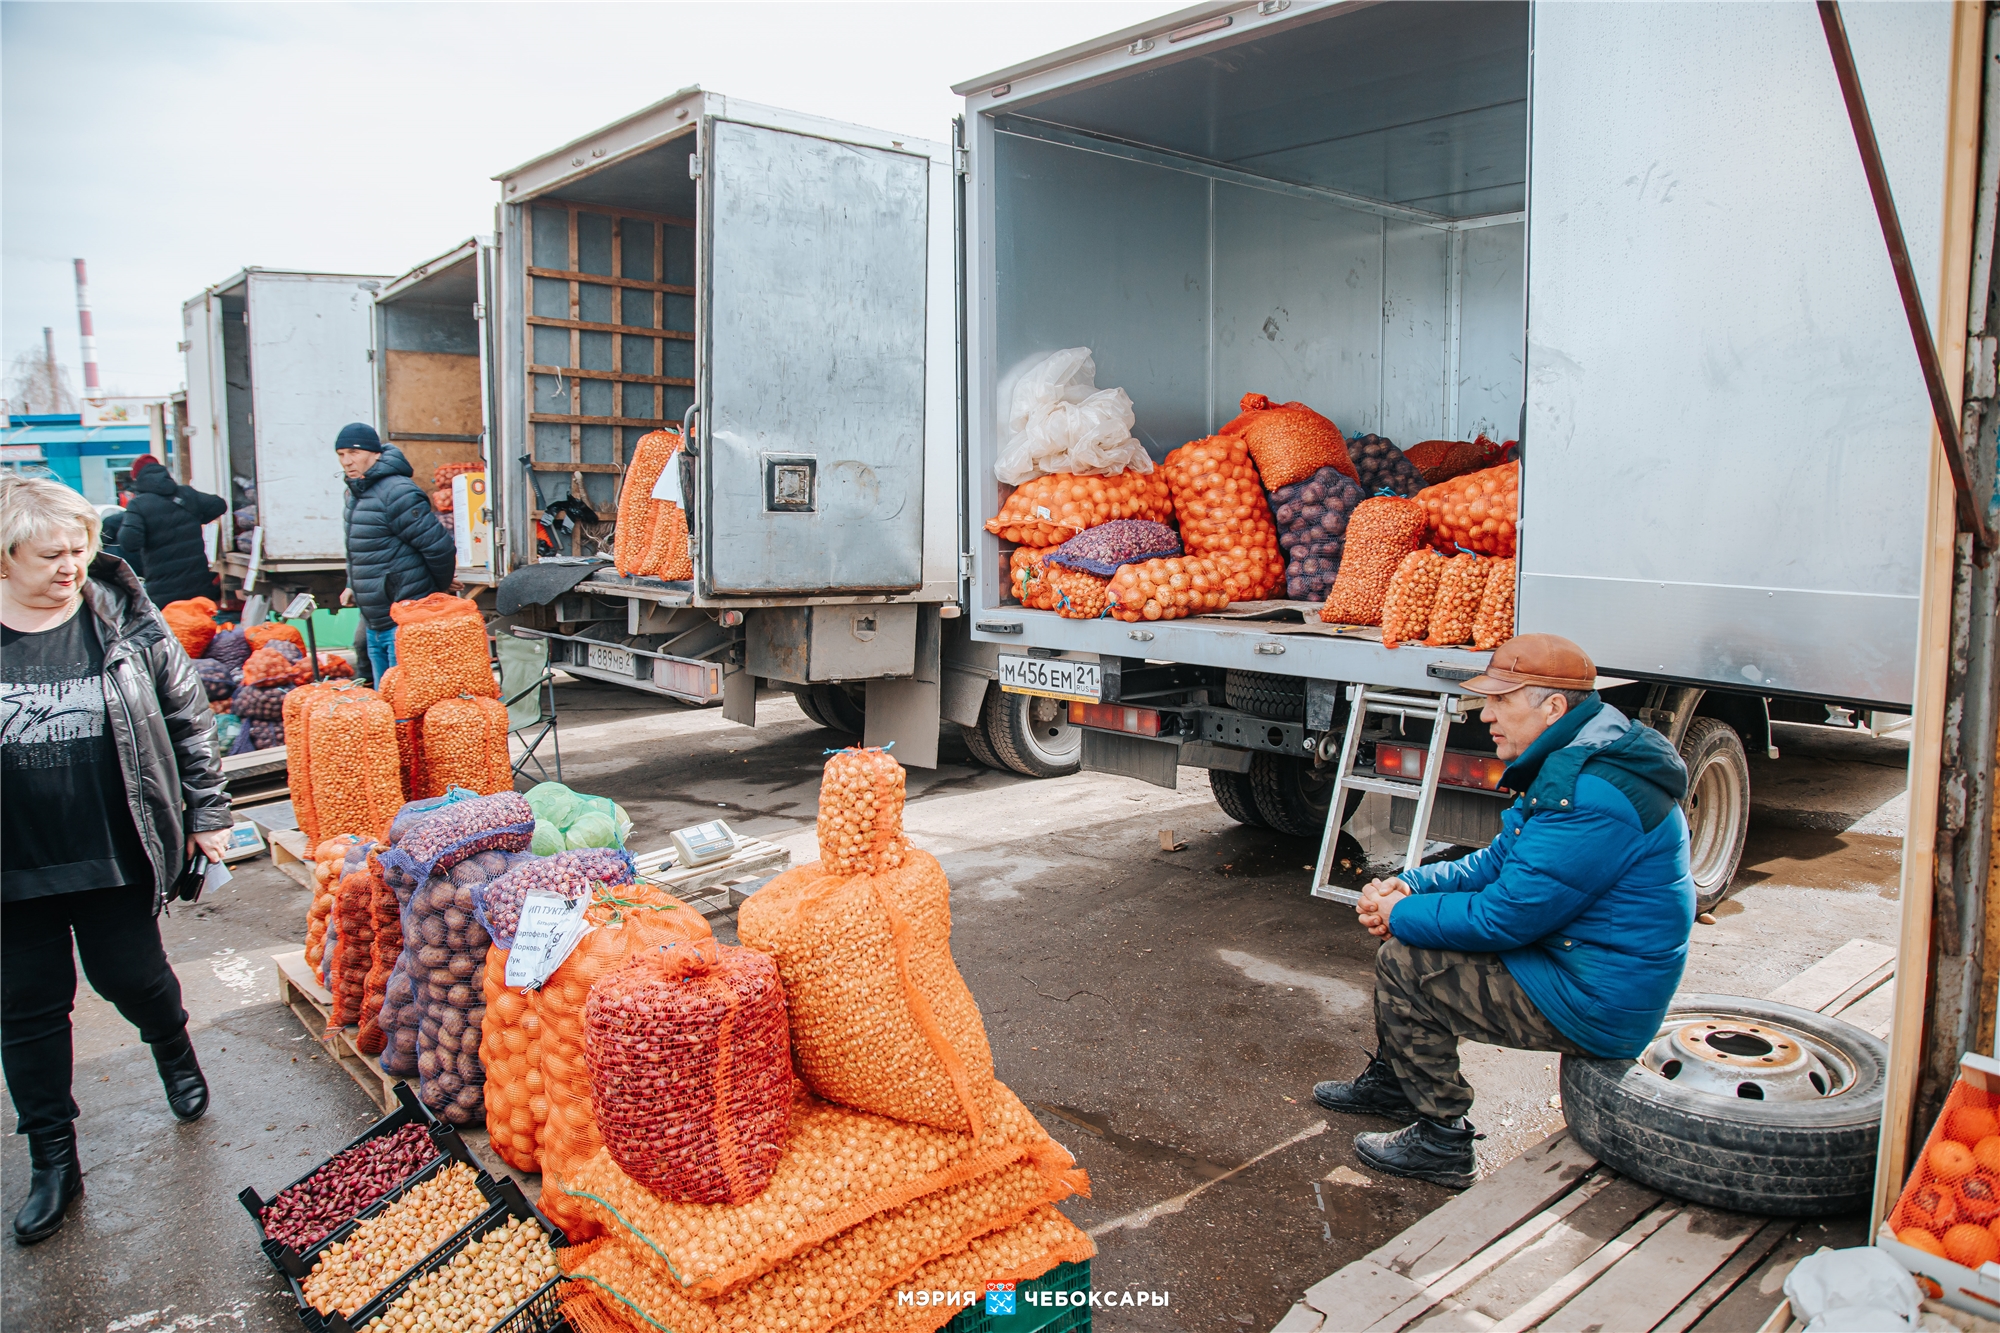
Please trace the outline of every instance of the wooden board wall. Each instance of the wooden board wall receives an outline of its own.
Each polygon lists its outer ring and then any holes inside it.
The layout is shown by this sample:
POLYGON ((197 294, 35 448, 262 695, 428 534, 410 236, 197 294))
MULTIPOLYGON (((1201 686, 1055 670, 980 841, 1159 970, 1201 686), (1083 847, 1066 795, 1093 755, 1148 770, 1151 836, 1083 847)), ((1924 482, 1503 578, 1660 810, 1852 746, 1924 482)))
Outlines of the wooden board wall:
POLYGON ((385 355, 387 437, 410 459, 418 485, 431 490, 434 471, 441 464, 480 461, 477 439, 484 429, 478 358, 470 355, 390 350, 385 355), (473 438, 456 442, 408 438, 423 435, 455 435, 473 438))

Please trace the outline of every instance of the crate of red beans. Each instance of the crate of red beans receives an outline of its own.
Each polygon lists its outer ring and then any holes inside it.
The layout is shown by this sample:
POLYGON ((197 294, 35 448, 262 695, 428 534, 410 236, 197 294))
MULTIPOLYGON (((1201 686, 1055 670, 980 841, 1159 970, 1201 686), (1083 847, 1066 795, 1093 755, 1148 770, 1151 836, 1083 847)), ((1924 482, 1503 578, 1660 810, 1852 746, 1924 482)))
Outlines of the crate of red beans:
POLYGON ((401 1106, 321 1164, 265 1201, 253 1187, 241 1190, 239 1200, 251 1215, 263 1252, 283 1275, 297 1280, 309 1273, 314 1255, 336 1231, 365 1213, 442 1156, 454 1156, 477 1168, 477 1163, 451 1127, 436 1119, 405 1083, 398 1083, 393 1090, 401 1106))

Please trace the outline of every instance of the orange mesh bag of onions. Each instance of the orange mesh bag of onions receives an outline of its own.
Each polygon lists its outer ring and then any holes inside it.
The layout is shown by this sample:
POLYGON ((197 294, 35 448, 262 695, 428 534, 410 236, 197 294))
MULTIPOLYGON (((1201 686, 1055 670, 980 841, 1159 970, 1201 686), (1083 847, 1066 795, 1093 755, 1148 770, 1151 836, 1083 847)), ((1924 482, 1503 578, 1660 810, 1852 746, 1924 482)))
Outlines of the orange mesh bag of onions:
POLYGON ((1473 646, 1480 651, 1490 651, 1515 635, 1517 566, 1514 560, 1494 560, 1474 621, 1473 646))
POLYGON ((1324 623, 1379 626, 1390 583, 1405 557, 1423 545, 1427 513, 1419 500, 1376 496, 1357 505, 1350 518, 1339 571, 1319 615, 1324 623))
POLYGON ((397 753, 394 721, 388 706, 375 691, 358 686, 333 689, 310 702, 304 710, 311 749, 310 775, 312 804, 322 834, 353 833, 371 841, 386 837, 388 826, 404 802, 397 753))
POLYGON ((1225 608, 1230 600, 1230 575, 1218 561, 1204 557, 1182 556, 1157 558, 1138 564, 1121 566, 1107 585, 1107 609, 1114 618, 1125 621, 1185 618, 1225 608))
POLYGON ((676 501, 658 501, 649 556, 650 573, 655 577, 671 581, 685 581, 693 577, 689 529, 686 513, 676 501))
POLYGON ((1009 563, 1011 588, 1014 596, 1023 607, 1046 610, 1055 609, 1056 602, 1054 586, 1047 580, 1045 563, 1046 557, 1058 548, 1051 547, 1017 546, 1010 556, 1009 563))
POLYGON ((1231 583, 1231 601, 1261 600, 1283 583, 1284 569, 1276 528, 1265 493, 1242 437, 1224 434, 1188 443, 1169 454, 1161 467, 1170 487, 1186 556, 1205 556, 1222 563, 1231 583))
POLYGON ((244 684, 262 687, 303 684, 311 679, 311 668, 303 660, 287 656, 277 648, 268 645, 253 652, 242 667, 242 680, 244 684))
POLYGON ((1030 546, 1054 547, 1091 527, 1117 519, 1142 519, 1163 522, 1172 521, 1174 510, 1165 478, 1157 470, 1149 473, 1125 472, 1106 477, 1056 473, 1034 478, 1014 490, 1003 503, 998 514, 985 525, 987 530, 1011 541, 1030 546))
POLYGON ((1468 643, 1473 639, 1479 609, 1496 561, 1465 553, 1450 558, 1441 577, 1425 642, 1427 646, 1453 646, 1468 643))
POLYGON ((817 815, 817 837, 825 874, 875 873, 900 867, 907 848, 903 835, 902 818, 905 801, 905 774, 902 766, 881 747, 846 747, 834 753, 824 766, 817 815))
POLYGON ((414 799, 422 784, 421 761, 421 719, 405 712, 401 666, 393 666, 383 673, 378 685, 382 697, 390 705, 395 722, 400 781, 407 798, 414 799))
POLYGON ((462 694, 497 698, 500 691, 492 670, 486 629, 475 603, 439 592, 420 599, 393 603, 390 612, 397 626, 395 638, 400 678, 397 717, 418 717, 437 701, 462 694))
POLYGON ((245 638, 253 651, 275 640, 285 640, 304 653, 306 646, 302 633, 296 626, 284 621, 269 621, 247 627, 244 631, 245 638))
POLYGON ((420 757, 417 761, 418 788, 415 795, 421 798, 440 797, 455 786, 486 795, 514 788, 508 746, 508 722, 506 708, 495 698, 459 696, 434 703, 423 715, 417 734, 420 757))
POLYGON ((510 951, 495 944, 489 949, 483 974, 482 999, 486 1009, 477 1053, 485 1076, 484 1099, 485 1123, 492 1148, 511 1168, 528 1173, 540 1170, 536 1148, 539 1119, 546 1117, 547 1101, 540 1067, 540 1022, 534 1011, 531 991, 506 985, 505 970, 510 951))
POLYGON ((317 843, 313 859, 314 897, 309 910, 305 954, 307 965, 317 972, 321 966, 327 924, 334 905, 334 892, 342 867, 343 860, 351 848, 360 845, 360 839, 348 833, 317 843))
POLYGON ((206 596, 167 603, 161 610, 163 620, 190 658, 200 658, 220 631, 214 617, 218 605, 206 596))
POLYGON ((322 650, 318 655, 319 670, 322 678, 332 680, 353 678, 355 673, 352 665, 346 658, 335 652, 322 650))
POLYGON ((1430 549, 1420 549, 1404 557, 1391 579, 1385 596, 1381 615, 1382 641, 1385 647, 1394 648, 1405 642, 1422 639, 1426 635, 1442 577, 1448 562, 1445 557, 1430 549))
POLYGON ((370 851, 368 861, 372 884, 371 903, 372 938, 370 948, 370 963, 363 989, 356 1048, 362 1055, 378 1055, 384 1050, 385 1039, 381 1021, 386 989, 402 952, 401 905, 383 876, 376 852, 370 851))
POLYGON ((839 1333, 932 1333, 965 1308, 944 1303, 915 1307, 908 1292, 983 1290, 988 1280, 1024 1280, 1042 1275, 1061 1262, 1078 1262, 1096 1254, 1090 1238, 1049 1204, 1032 1208, 1011 1224, 981 1228, 981 1215, 1004 1216, 1009 1210, 1005 1184, 982 1182, 965 1185, 867 1221, 803 1253, 728 1296, 708 1301, 689 1296, 650 1251, 609 1238, 574 1247, 560 1255, 565 1272, 578 1280, 566 1290, 562 1310, 578 1333, 623 1333, 632 1329, 680 1333, 801 1333, 838 1329, 839 1333))
POLYGON ((1516 555, 1516 526, 1519 508, 1520 465, 1518 461, 1468 474, 1418 492, 1415 499, 1425 506, 1432 538, 1442 549, 1458 549, 1510 559, 1516 555))
POLYGON ((372 855, 358 868, 344 873, 336 884, 333 910, 327 986, 332 995, 329 1031, 360 1023, 367 976, 372 963, 374 870, 372 855))
POLYGON ((311 781, 310 744, 307 723, 307 707, 335 687, 323 681, 302 686, 289 692, 283 702, 281 717, 287 751, 287 784, 298 826, 310 845, 317 846, 323 839, 315 807, 311 798, 311 781))
POLYGON ((1333 422, 1300 402, 1273 404, 1264 393, 1248 393, 1240 401, 1240 415, 1222 428, 1221 434, 1243 437, 1265 488, 1274 490, 1299 481, 1330 464, 1352 479, 1358 476, 1340 431, 1333 422))
POLYGON ((662 429, 648 432, 638 439, 627 465, 619 493, 613 541, 614 564, 619 575, 646 575, 652 573, 652 551, 657 501, 652 498, 652 490, 681 447, 679 430, 662 429))
POLYGON ((734 1291, 796 1256, 874 1217, 957 1186, 980 1180, 999 1184, 998 1209, 970 1220, 992 1227, 1003 1225, 1039 1205, 1088 1191, 1088 1178, 1010 1091, 996 1083, 986 1091, 986 1134, 979 1139, 841 1107, 796 1089, 784 1152, 764 1192, 742 1205, 720 1207, 663 1201, 625 1174, 607 1152, 595 1153, 559 1187, 604 1234, 636 1246, 689 1293, 707 1300, 734 1291))
POLYGON ((1961 1075, 1953 1084, 1906 1183, 1887 1219, 1898 1242, 1927 1254, 1942 1257, 1976 1271, 1984 1263, 2000 1259, 2000 1101, 1961 1075))
POLYGON ((1481 435, 1472 441, 1434 440, 1423 441, 1404 451, 1404 455, 1419 472, 1427 484, 1435 485, 1470 472, 1498 465, 1503 462, 1506 446, 1481 435))

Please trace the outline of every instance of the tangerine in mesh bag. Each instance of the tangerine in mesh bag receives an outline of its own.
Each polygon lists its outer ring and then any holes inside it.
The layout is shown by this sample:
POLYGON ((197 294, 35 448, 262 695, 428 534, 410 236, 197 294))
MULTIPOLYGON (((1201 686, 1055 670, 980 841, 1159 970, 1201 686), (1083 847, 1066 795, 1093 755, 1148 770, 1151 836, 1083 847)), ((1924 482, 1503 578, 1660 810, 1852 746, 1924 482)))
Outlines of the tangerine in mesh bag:
POLYGON ((497 699, 464 695, 435 702, 424 714, 416 737, 421 757, 415 764, 419 778, 416 795, 425 798, 441 796, 455 786, 486 795, 514 788, 508 746, 508 722, 506 709, 497 699))
POLYGON ((1427 510, 1419 500, 1377 496, 1359 504, 1349 519, 1340 568, 1319 616, 1324 623, 1378 626, 1391 580, 1405 557, 1423 545, 1427 510))
POLYGON ((1275 489, 1300 481, 1329 464, 1351 478, 1357 475, 1339 428, 1328 419, 1300 402, 1273 404, 1264 393, 1248 393, 1240 401, 1240 415, 1222 428, 1221 434, 1242 437, 1266 488, 1275 489))
POLYGON ((1480 651, 1490 651, 1514 636, 1517 565, 1515 559, 1494 560, 1475 618, 1473 629, 1473 646, 1480 651))
POLYGON ((2000 1256, 2000 1240, 1991 1228, 2000 1221, 2000 1102, 1962 1076, 1953 1085, 1888 1219, 1898 1241, 1973 1269, 2000 1256))
POLYGON ((310 748, 311 802, 322 833, 354 833, 372 841, 383 837, 404 800, 397 757, 394 720, 387 705, 374 690, 353 686, 323 693, 305 707, 310 748))
POLYGON ((284 621, 268 621, 245 628, 244 635, 253 652, 274 641, 286 641, 303 653, 306 645, 300 630, 296 626, 284 621))
POLYGON ((1183 618, 1225 608, 1230 601, 1231 575, 1220 562, 1202 556, 1161 557, 1134 565, 1122 566, 1109 582, 1106 593, 1108 611, 1114 618, 1129 622, 1183 618))
POLYGON ((1209 557, 1225 564, 1233 583, 1232 601, 1262 599, 1283 582, 1284 566, 1275 525, 1263 486, 1242 437, 1224 434, 1188 443, 1169 454, 1161 467, 1170 487, 1186 555, 1209 557))
POLYGON ((629 576, 652 573, 651 555, 655 507, 658 503, 650 495, 681 445, 679 430, 662 429, 648 432, 639 438, 628 461, 619 493, 613 541, 614 564, 618 574, 629 576))
POLYGON ((473 601, 435 592, 421 599, 392 603, 391 615, 396 624, 397 665, 400 669, 397 717, 417 717, 439 700, 463 694, 498 698, 499 690, 492 668, 484 621, 473 601))
POLYGON ((1139 519, 1168 522, 1175 514, 1166 480, 1157 470, 1149 473, 1125 472, 1109 476, 1083 476, 1067 473, 1055 473, 1037 477, 1016 488, 1004 501, 998 514, 985 524, 987 530, 1007 540, 1030 546, 1056 546, 1095 525, 1119 519, 1139 519))
POLYGON ((1420 491, 1415 498, 1425 506, 1433 539, 1442 547, 1451 547, 1509 559, 1516 555, 1516 528, 1519 510, 1520 464, 1516 461, 1468 474, 1420 491))
POLYGON ((1429 632, 1425 640, 1426 646, 1453 646, 1471 642, 1478 614, 1495 562, 1467 553, 1449 558, 1441 578, 1430 618, 1429 632))
POLYGON ((206 596, 167 603, 161 610, 162 619, 191 659, 203 656, 220 631, 214 619, 218 604, 206 596))
POLYGON ((991 1052, 979 1010, 950 953, 949 883, 935 857, 911 847, 896 871, 845 874, 823 861, 786 872, 746 901, 739 913, 738 934, 745 943, 775 957, 789 997, 794 1056, 800 1074, 817 1095, 855 1108, 957 1132, 982 1133, 981 1097, 994 1080, 991 1052))
POLYGON ((585 1051, 598 1127, 608 1153, 626 1173, 662 1199, 693 1203, 743 1204, 763 1191, 781 1154, 792 1098, 784 990, 772 959, 753 950, 723 946, 710 939, 644 951, 592 987, 585 1009, 585 1051))
POLYGON ((821 864, 831 874, 868 874, 893 869, 902 864, 908 846, 903 837, 902 820, 905 797, 904 768, 881 747, 846 747, 833 754, 824 766, 818 804, 817 830, 821 864))
POLYGON ((1046 576, 1046 557, 1059 548, 1053 547, 1017 546, 1010 556, 1010 582, 1013 595, 1022 606, 1032 609, 1055 610, 1055 589, 1046 576))
POLYGON ((1381 616, 1382 640, 1385 647, 1394 648, 1405 642, 1422 639, 1428 631, 1431 615, 1448 560, 1433 550, 1421 549, 1406 555, 1392 577, 1384 599, 1381 616))

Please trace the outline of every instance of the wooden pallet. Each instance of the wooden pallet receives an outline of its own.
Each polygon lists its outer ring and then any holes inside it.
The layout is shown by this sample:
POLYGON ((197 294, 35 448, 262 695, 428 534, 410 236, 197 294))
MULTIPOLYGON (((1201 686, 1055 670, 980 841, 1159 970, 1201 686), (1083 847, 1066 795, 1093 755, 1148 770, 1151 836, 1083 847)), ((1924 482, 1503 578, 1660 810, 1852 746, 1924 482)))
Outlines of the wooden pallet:
MULTIPOLYGON (((1274 1328, 1273 1333, 1304 1333, 1481 1330, 1485 1333, 1577 1333, 1596 1329, 1682 1333, 1697 1326, 1784 1329, 1789 1318, 1774 1273, 1819 1245, 1796 1238, 1796 1219, 1770 1219, 1696 1205, 1653 1191, 1597 1162, 1564 1131, 1553 1134, 1381 1247, 1314 1285, 1274 1328)), ((1775 991, 1770 999, 1834 1015, 1885 1036, 1894 992, 1895 948, 1856 939, 1775 991)))
POLYGON ((267 830, 267 839, 273 865, 287 876, 308 889, 314 888, 313 863, 305 834, 297 829, 285 830, 267 830))
POLYGON ((376 1057, 363 1054, 354 1043, 359 1030, 353 1025, 329 1031, 333 997, 321 984, 305 961, 303 949, 271 956, 277 970, 281 1001, 297 1016, 309 1035, 318 1040, 329 1056, 354 1079, 368 1097, 385 1114, 398 1106, 391 1089, 401 1079, 383 1072, 376 1057))
POLYGON ((715 916, 735 909, 747 895, 737 886, 778 873, 790 865, 790 852, 781 846, 753 838, 741 838, 739 848, 726 859, 687 869, 679 868, 676 853, 671 847, 636 857, 636 865, 640 878, 664 888, 696 908, 705 916, 715 916))

